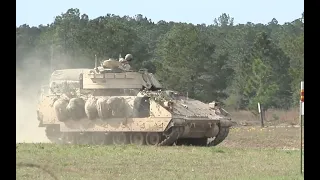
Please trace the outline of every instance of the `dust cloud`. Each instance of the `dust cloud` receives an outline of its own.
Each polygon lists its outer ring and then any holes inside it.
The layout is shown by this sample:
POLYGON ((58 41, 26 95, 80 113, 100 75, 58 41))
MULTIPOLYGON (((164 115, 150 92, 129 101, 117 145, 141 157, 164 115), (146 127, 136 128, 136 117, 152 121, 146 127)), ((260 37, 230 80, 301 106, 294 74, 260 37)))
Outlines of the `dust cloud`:
POLYGON ((16 68, 16 130, 16 143, 47 143, 51 142, 46 138, 45 132, 45 128, 38 127, 39 121, 38 123, 36 112, 37 108, 38 94, 40 90, 41 84, 49 82, 45 80, 50 72, 40 67, 40 60, 30 58, 24 61, 25 63, 16 68))

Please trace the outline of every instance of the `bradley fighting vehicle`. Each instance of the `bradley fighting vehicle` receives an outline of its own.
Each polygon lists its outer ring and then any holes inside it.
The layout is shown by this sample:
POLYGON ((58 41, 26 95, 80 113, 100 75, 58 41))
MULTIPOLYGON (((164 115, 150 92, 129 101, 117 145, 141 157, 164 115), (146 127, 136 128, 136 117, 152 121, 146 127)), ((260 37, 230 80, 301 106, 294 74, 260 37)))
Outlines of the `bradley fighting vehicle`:
POLYGON ((214 146, 220 143, 227 137, 229 129, 232 125, 231 120, 226 112, 215 103, 207 104, 184 96, 177 92, 163 89, 161 85, 154 75, 145 69, 137 71, 130 70, 129 62, 133 59, 132 54, 128 54, 119 60, 110 59, 102 62, 101 66, 97 67, 97 58, 94 69, 69 69, 57 70, 53 72, 50 79, 50 83, 48 88, 43 87, 37 111, 37 115, 39 122, 39 127, 46 127, 46 134, 50 141, 57 143, 88 144, 126 144, 128 143, 142 145, 144 144, 165 146, 163 145, 184 144, 193 145, 214 146))

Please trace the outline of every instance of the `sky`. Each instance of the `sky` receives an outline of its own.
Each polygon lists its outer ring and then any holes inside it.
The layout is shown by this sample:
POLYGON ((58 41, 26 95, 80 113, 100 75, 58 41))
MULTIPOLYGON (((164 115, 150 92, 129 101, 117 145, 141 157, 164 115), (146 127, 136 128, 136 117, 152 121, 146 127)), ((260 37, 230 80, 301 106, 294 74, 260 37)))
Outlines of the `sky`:
POLYGON ((267 24, 272 18, 276 18, 280 24, 292 21, 300 17, 304 10, 304 0, 218 0, 197 0, 193 1, 189 0, 107 0, 48 0, 16 0, 16 26, 27 24, 31 26, 37 26, 41 24, 49 24, 53 22, 55 16, 57 16, 71 8, 78 8, 81 14, 87 14, 91 19, 108 14, 113 14, 122 16, 126 15, 133 16, 137 14, 141 14, 152 20, 153 22, 157 22, 161 20, 199 24, 203 23, 207 24, 212 24, 214 19, 219 17, 223 12, 234 18, 234 24, 251 22, 267 24))

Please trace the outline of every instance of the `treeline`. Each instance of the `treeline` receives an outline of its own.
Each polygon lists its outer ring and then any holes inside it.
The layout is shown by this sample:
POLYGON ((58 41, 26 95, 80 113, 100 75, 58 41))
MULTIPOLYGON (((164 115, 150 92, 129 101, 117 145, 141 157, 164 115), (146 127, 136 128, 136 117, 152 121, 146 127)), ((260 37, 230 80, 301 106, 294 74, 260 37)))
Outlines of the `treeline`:
POLYGON ((134 58, 132 65, 134 69, 147 68, 158 76, 165 87, 187 93, 191 97, 207 102, 215 100, 222 102, 227 106, 237 109, 256 109, 257 102, 263 103, 266 108, 278 108, 285 109, 297 106, 299 101, 299 85, 304 76, 304 15, 300 18, 281 25, 274 18, 267 24, 258 24, 250 23, 234 25, 233 18, 226 14, 214 19, 214 23, 210 25, 200 24, 196 25, 192 24, 161 21, 156 23, 139 14, 134 17, 126 16, 122 17, 110 14, 90 20, 87 14, 81 14, 78 9, 71 9, 57 17, 52 24, 35 27, 31 27, 25 24, 16 28, 16 44, 17 71, 23 71, 27 64, 35 59, 41 68, 50 67, 50 63, 54 69, 67 68, 93 67, 95 54, 100 60, 108 58, 118 58, 120 53, 124 56, 127 52, 133 54, 134 58))

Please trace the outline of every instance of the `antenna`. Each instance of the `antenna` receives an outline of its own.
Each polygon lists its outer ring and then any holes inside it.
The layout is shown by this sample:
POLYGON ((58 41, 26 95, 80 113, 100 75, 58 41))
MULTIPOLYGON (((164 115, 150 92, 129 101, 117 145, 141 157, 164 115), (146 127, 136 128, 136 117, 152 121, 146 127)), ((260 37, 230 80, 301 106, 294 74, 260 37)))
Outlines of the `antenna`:
POLYGON ((51 74, 53 71, 53 64, 52 66, 53 62, 53 39, 52 41, 51 50, 50 63, 50 68, 51 74))
POLYGON ((95 55, 95 70, 97 67, 97 55, 95 55))
MULTIPOLYGON (((52 36, 51 52, 50 61, 50 68, 51 74, 53 71, 53 58, 54 52, 53 48, 54 42, 54 37, 52 36)), ((53 19, 53 23, 55 20, 55 16, 53 19)))

